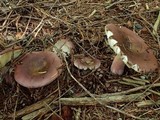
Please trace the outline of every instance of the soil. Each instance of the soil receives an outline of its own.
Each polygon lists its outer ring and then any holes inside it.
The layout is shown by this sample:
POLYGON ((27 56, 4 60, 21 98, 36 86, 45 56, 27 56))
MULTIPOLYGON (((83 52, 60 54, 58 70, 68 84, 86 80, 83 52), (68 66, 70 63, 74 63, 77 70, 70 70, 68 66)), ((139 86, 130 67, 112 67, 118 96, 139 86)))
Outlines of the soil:
POLYGON ((159 0, 69 0, 23 0, 9 0, 0 2, 0 50, 2 51, 10 47, 17 46, 21 46, 23 50, 22 54, 18 58, 12 59, 5 66, 1 68, 0 77, 0 119, 7 120, 13 119, 16 120, 67 120, 135 120, 133 119, 157 120, 160 116, 159 108, 160 102, 160 84, 160 72, 159 68, 153 72, 144 74, 145 73, 138 73, 133 70, 126 67, 124 73, 120 76, 112 74, 110 67, 115 55, 112 49, 106 44, 105 25, 111 23, 124 26, 134 31, 145 40, 145 43, 153 50, 159 64, 160 62, 160 44, 159 40, 160 36, 160 28, 157 29, 157 34, 153 34, 153 26, 158 18, 158 16, 160 9, 160 4, 159 0), (43 87, 37 88, 27 88, 20 85, 14 80, 14 70, 16 65, 19 64, 24 55, 29 52, 36 51, 51 50, 55 43, 62 39, 66 39, 72 42, 74 46, 70 56, 65 59, 61 58, 63 61, 62 72, 58 78, 51 83, 43 87), (100 60, 101 64, 99 68, 94 70, 89 69, 85 70, 78 69, 74 64, 74 59, 76 55, 82 55, 100 60), (106 98, 102 100, 96 98, 106 98), (112 99, 108 97, 112 95, 112 99), (87 98, 86 102, 83 98, 87 98), (138 97, 133 98, 134 95, 138 97))

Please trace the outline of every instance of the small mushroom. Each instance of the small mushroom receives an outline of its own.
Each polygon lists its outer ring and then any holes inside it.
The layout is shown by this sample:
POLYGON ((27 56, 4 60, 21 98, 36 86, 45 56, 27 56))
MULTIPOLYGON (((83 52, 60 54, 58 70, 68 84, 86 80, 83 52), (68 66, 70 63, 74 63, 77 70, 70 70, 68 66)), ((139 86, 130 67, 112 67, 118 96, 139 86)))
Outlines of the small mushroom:
POLYGON ((109 24, 105 26, 105 32, 107 36, 107 42, 117 55, 112 64, 111 70, 114 70, 114 73, 119 74, 120 74, 119 69, 124 69, 124 66, 121 61, 123 61, 126 66, 127 64, 127 67, 131 68, 138 72, 142 73, 146 73, 151 72, 158 68, 158 64, 157 60, 152 51, 142 38, 132 31, 126 28, 127 27, 120 26, 120 27, 113 24, 109 24))
POLYGON ((74 46, 72 42, 66 39, 62 39, 58 41, 57 41, 54 46, 53 49, 53 51, 57 53, 61 53, 66 57, 71 54, 71 52, 74 48, 74 46))
POLYGON ((76 57, 75 55, 74 64, 77 68, 85 70, 90 69, 91 70, 99 68, 101 64, 100 60, 96 59, 97 58, 86 57, 82 55, 77 55, 76 57))
POLYGON ((15 67, 15 71, 14 76, 16 81, 21 85, 28 88, 36 88, 44 86, 50 83, 58 77, 62 71, 63 70, 59 68, 62 66, 62 62, 60 58, 58 57, 56 53, 51 52, 47 51, 42 51, 38 52, 34 52, 26 54, 22 59, 20 64, 19 64, 15 67))

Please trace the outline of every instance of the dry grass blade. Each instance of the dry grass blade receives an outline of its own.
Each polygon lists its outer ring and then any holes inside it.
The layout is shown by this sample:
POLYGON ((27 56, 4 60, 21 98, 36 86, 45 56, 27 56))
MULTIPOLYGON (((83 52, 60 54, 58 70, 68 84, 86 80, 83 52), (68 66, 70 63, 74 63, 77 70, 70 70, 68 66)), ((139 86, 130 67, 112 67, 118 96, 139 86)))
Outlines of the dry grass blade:
POLYGON ((160 39, 159 41, 160 38, 158 32, 160 21, 160 10, 156 21, 153 27, 153 35, 155 35, 157 39, 159 46, 160 48, 160 39))
POLYGON ((158 32, 157 32, 160 22, 160 10, 156 21, 153 27, 153 33, 156 37, 158 34, 158 32))

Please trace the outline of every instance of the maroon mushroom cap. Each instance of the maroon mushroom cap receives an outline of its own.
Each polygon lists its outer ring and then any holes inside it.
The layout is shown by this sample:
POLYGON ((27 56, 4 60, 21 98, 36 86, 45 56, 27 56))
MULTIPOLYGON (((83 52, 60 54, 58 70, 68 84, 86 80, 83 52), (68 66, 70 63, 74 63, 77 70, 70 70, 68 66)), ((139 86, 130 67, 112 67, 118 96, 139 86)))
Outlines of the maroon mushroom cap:
POLYGON ((75 55, 74 62, 74 64, 77 68, 85 70, 90 69, 91 70, 96 69, 100 67, 101 63, 99 59, 88 57, 90 56, 86 57, 88 56, 79 55, 75 55))
POLYGON ((21 61, 21 64, 20 64, 16 66, 14 76, 16 81, 21 85, 28 88, 36 88, 44 86, 50 83, 58 77, 62 71, 63 70, 59 68, 62 66, 62 62, 60 58, 55 53, 47 51, 42 51, 38 52, 34 52, 26 54, 21 61))

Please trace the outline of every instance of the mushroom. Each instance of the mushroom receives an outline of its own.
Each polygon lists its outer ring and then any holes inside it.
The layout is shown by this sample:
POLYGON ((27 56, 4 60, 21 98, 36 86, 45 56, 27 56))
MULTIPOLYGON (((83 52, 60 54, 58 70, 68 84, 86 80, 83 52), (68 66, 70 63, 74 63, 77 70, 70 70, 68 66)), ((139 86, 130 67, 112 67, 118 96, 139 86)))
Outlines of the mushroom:
POLYGON ((77 68, 85 70, 90 69, 91 70, 99 68, 101 64, 100 60, 96 59, 97 58, 86 57, 82 55, 76 55, 74 60, 74 64, 77 68))
POLYGON ((112 24, 107 24, 105 27, 105 33, 107 36, 107 42, 117 55, 114 59, 112 64, 111 66, 111 70, 113 73, 121 75, 125 65, 129 68, 131 68, 137 72, 142 73, 146 73, 151 72, 158 68, 158 64, 157 60, 152 51, 142 38, 132 31, 126 28, 127 27, 119 26, 112 24), (121 73, 120 71, 121 68, 121 73))
POLYGON ((36 88, 44 86, 50 83, 58 77, 62 71, 63 70, 59 68, 62 66, 62 62, 60 58, 58 57, 56 53, 51 52, 47 51, 41 51, 37 52, 32 52, 27 54, 22 58, 21 63, 16 66, 15 69, 14 77, 17 82, 21 85, 28 88, 36 88))
POLYGON ((72 42, 66 39, 62 39, 58 41, 57 41, 54 46, 53 49, 53 51, 57 53, 62 52, 62 53, 66 58, 66 56, 71 54, 72 49, 74 49, 74 46, 72 42))

